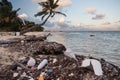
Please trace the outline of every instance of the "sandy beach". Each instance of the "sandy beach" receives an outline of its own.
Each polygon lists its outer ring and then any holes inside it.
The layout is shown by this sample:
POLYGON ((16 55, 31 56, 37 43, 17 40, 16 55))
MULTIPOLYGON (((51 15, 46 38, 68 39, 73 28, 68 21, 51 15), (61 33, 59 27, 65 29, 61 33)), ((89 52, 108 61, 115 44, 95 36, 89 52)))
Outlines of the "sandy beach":
MULTIPOLYGON (((120 68, 108 62, 103 59, 98 59, 91 56, 91 59, 97 60, 101 63, 102 67, 103 73, 102 77, 100 76, 95 75, 95 74, 92 67, 90 66, 85 68, 80 66, 81 65, 83 60, 89 56, 77 55, 76 54, 76 59, 78 59, 78 62, 72 58, 65 55, 61 52, 60 53, 58 52, 66 49, 59 47, 63 45, 60 44, 58 44, 54 42, 47 42, 47 40, 39 41, 33 41, 37 39, 33 39, 32 38, 24 42, 24 44, 20 42, 16 43, 2 44, 0 44, 0 71, 1 71, 0 75, 0 79, 6 80, 6 78, 8 78, 12 80, 20 79, 21 80, 27 80, 29 79, 38 80, 40 75, 44 75, 44 79, 51 80, 51 79, 58 80, 62 80, 67 79, 71 80, 80 78, 80 80, 89 79, 94 80, 92 79, 101 80, 108 80, 112 79, 116 80, 120 79, 120 68), (27 57, 29 57, 35 59, 36 63, 34 67, 35 69, 31 69, 33 68, 32 67, 28 67, 26 61, 27 57), (40 70, 38 70, 36 69, 37 67, 44 59, 48 60, 48 63, 40 70), (15 78, 14 76, 15 74, 18 74, 15 78), (45 47, 44 50, 42 48, 45 47), (54 48, 51 48, 52 46, 54 48), (27 76, 30 75, 29 77, 27 76), (51 47, 49 47, 50 45, 51 47), (24 73, 24 77, 23 75, 24 73), (42 44, 42 47, 41 46, 42 44), (32 70, 32 73, 31 71, 32 70), (19 70, 19 73, 18 72, 19 70)), ((9 40, 18 39, 25 40, 25 36, 1 36, 1 38, 0 40, 9 41, 9 40)), ((27 32, 26 36, 29 36, 34 35, 37 37, 46 35, 46 33, 32 33, 28 34, 27 32)))

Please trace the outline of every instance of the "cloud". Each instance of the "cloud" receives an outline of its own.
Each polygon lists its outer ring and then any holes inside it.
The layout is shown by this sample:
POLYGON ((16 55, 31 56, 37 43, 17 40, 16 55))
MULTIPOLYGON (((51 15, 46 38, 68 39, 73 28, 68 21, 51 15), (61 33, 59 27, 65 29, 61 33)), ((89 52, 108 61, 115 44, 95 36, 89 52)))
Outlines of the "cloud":
POLYGON ((50 27, 54 27, 55 25, 55 23, 53 22, 47 21, 45 25, 43 26, 50 27))
POLYGON ((43 9, 41 8, 43 7, 39 6, 38 5, 37 10, 41 11, 43 9))
POLYGON ((72 2, 71 0, 59 0, 58 5, 62 6, 63 7, 71 6, 72 2))
POLYGON ((18 17, 24 19, 24 18, 28 18, 28 15, 24 13, 19 15, 18 16, 18 17))
POLYGON ((90 14, 94 14, 96 12, 96 8, 86 8, 85 11, 86 12, 90 14))
POLYGON ((106 21, 101 25, 110 25, 111 23, 107 21, 106 21))
POLYGON ((93 20, 97 20, 104 19, 104 17, 107 15, 103 14, 97 14, 93 17, 92 18, 93 20))
POLYGON ((58 22, 61 23, 65 22, 65 19, 62 17, 61 17, 58 22))
POLYGON ((43 2, 48 0, 32 0, 32 2, 43 2))
MULTIPOLYGON (((56 9, 56 11, 62 11, 63 9, 63 7, 67 7, 72 5, 72 1, 70 0, 59 0, 58 5, 59 5, 56 9)), ((46 1, 48 0, 32 0, 32 2, 37 2, 37 3, 46 1)), ((39 6, 38 5, 37 10, 41 11, 43 9, 41 8, 43 7, 39 6)), ((55 0, 55 1, 56 1, 57 0, 55 0)))
MULTIPOLYGON (((59 0, 58 5, 62 6, 63 7, 69 6, 73 3, 72 2, 71 0, 59 0)), ((43 2, 48 0, 32 0, 32 2, 43 2)), ((55 1, 56 1, 57 0, 55 0, 55 1)))

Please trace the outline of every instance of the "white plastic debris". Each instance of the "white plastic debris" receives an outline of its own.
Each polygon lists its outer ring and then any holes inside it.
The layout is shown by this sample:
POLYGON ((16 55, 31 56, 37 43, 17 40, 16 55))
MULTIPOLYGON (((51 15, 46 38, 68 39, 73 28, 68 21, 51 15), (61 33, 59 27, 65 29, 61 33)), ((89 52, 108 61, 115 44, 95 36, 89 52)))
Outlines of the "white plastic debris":
POLYGON ((24 40, 21 40, 21 43, 24 43, 24 40))
POLYGON ((19 74, 20 73, 13 73, 13 77, 17 77, 19 74))
POLYGON ((86 59, 82 61, 82 63, 81 67, 86 67, 90 66, 90 62, 91 63, 95 74, 99 76, 103 75, 103 73, 102 69, 101 64, 98 60, 92 59, 86 59))
POLYGON ((90 59, 86 59, 82 61, 82 65, 80 66, 85 67, 90 66, 90 59))
POLYGON ((98 60, 92 59, 91 58, 91 63, 93 67, 94 71, 95 74, 99 76, 103 75, 103 73, 102 69, 101 64, 98 60))
POLYGON ((46 59, 44 59, 38 66, 37 68, 38 70, 43 68, 47 63, 48 65, 48 60, 46 59))
POLYGON ((17 67, 17 70, 21 70, 22 68, 21 67, 17 67))
POLYGON ((71 49, 69 47, 64 53, 65 55, 76 60, 77 60, 76 56, 75 55, 71 49))
POLYGON ((28 79, 31 80, 35 80, 32 78, 28 79))
POLYGON ((56 57, 54 60, 53 58, 53 63, 56 63, 57 61, 56 57))
POLYGON ((47 74, 45 72, 41 72, 40 76, 45 76, 47 74))
POLYGON ((21 76, 22 77, 28 77, 24 71, 21 76))
POLYGON ((34 66, 36 62, 34 58, 30 57, 30 58, 27 63, 27 66, 32 66, 30 67, 34 66))

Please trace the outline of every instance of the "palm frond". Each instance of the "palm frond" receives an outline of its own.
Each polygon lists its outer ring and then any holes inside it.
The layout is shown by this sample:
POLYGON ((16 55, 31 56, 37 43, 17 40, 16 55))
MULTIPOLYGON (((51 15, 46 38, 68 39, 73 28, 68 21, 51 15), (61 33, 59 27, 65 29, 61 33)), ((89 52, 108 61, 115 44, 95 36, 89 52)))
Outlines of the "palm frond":
POLYGON ((50 7, 52 7, 54 4, 54 0, 48 0, 49 2, 50 7))
POLYGON ((48 8, 49 7, 47 2, 41 2, 37 4, 41 5, 43 7, 48 8))
POLYGON ((54 17, 55 15, 55 13, 52 13, 51 17, 54 17))
POLYGON ((43 11, 39 12, 36 14, 35 13, 35 17, 44 15, 46 12, 47 11, 43 11))
POLYGON ((66 17, 67 15, 63 13, 55 11, 57 12, 54 13, 59 14, 60 14, 66 17))
POLYGON ((52 9, 54 9, 58 7, 60 5, 54 4, 52 7, 52 9))
POLYGON ((60 0, 56 0, 55 4, 57 4, 59 1, 60 0))
POLYGON ((49 13, 47 13, 43 15, 41 19, 41 20, 45 19, 43 18, 49 13))
POLYGON ((2 2, 0 2, 0 5, 3 6, 2 2))

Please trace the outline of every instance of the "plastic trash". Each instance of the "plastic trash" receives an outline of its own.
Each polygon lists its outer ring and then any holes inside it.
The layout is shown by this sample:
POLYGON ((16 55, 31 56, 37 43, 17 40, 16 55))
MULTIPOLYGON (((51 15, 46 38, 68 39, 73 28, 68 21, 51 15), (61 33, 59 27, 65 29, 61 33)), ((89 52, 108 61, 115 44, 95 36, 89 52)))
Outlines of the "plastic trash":
POLYGON ((101 64, 98 60, 92 59, 86 59, 82 61, 82 63, 81 67, 86 67, 90 66, 90 62, 91 63, 95 74, 99 76, 103 75, 103 73, 102 69, 101 64))
POLYGON ((90 59, 86 59, 82 61, 82 65, 80 66, 85 67, 90 66, 90 59))
POLYGON ((33 67, 31 67, 31 71, 34 71, 36 69, 33 65, 33 67))
POLYGON ((17 70, 22 70, 22 68, 21 67, 17 67, 17 70))
POLYGON ((27 63, 27 66, 31 66, 30 67, 34 66, 36 62, 34 58, 30 57, 30 58, 27 63))
POLYGON ((13 73, 13 77, 17 77, 19 74, 20 73, 13 73))
POLYGON ((32 78, 28 79, 31 80, 35 80, 32 78))
POLYGON ((64 53, 65 55, 76 60, 77 60, 76 56, 75 55, 71 49, 69 47, 64 53))
POLYGON ((91 58, 91 63, 93 67, 94 71, 95 74, 99 76, 103 75, 103 73, 102 69, 101 64, 98 60, 92 59, 91 58))
POLYGON ((47 63, 48 65, 48 60, 46 59, 44 59, 38 66, 37 68, 38 70, 43 68, 47 63))
POLYGON ((20 36, 20 32, 16 32, 16 34, 15 32, 16 36, 20 36))
POLYGON ((41 76, 37 79, 40 80, 44 80, 44 78, 45 77, 41 76))
POLYGON ((48 68, 47 73, 52 73, 53 71, 53 69, 49 69, 48 68))
POLYGON ((22 77, 28 77, 26 73, 24 71, 21 76, 22 77))
POLYGON ((54 60, 53 58, 53 63, 56 63, 57 61, 56 57, 54 60))

